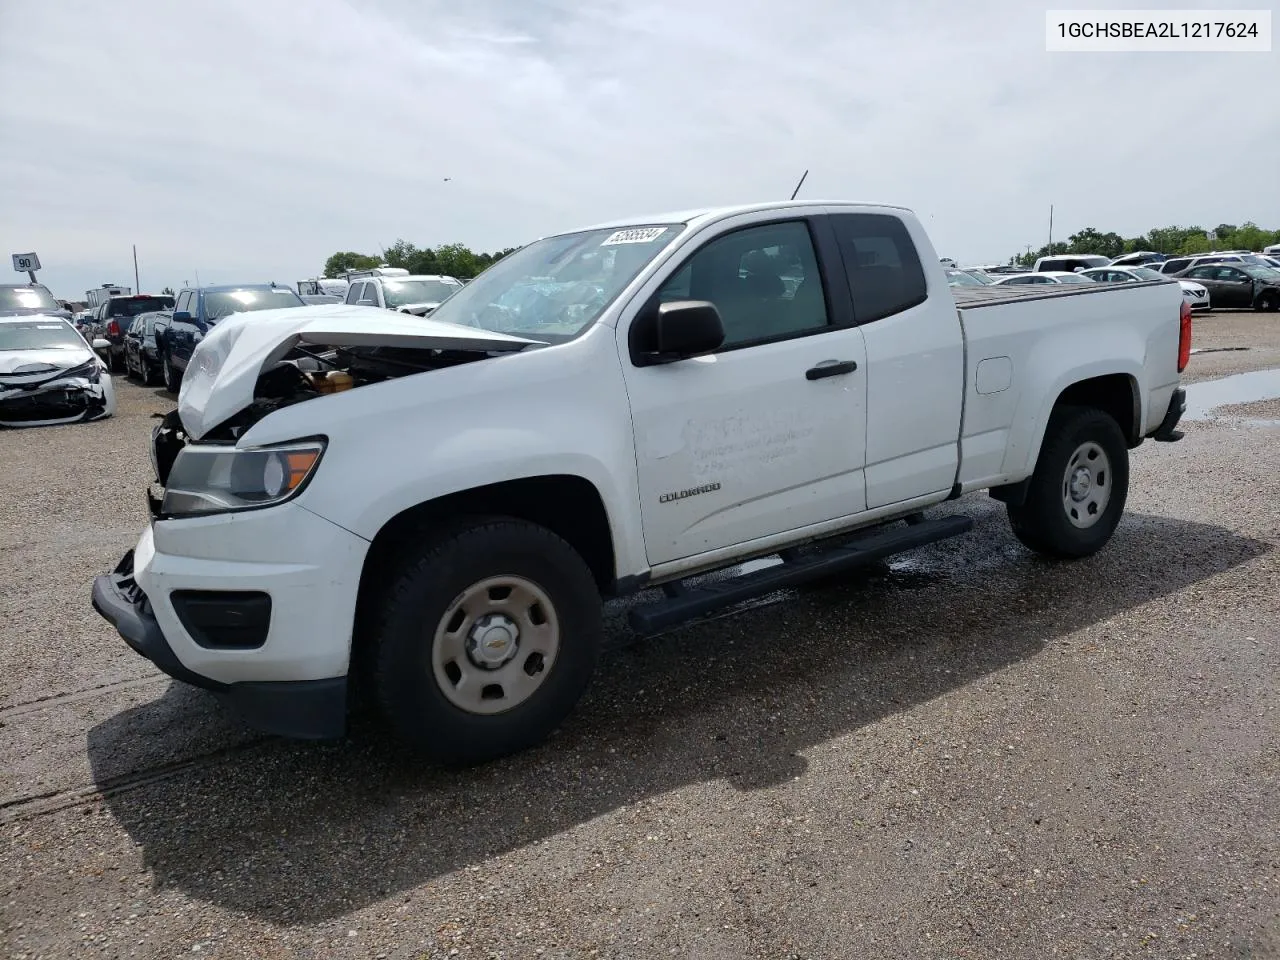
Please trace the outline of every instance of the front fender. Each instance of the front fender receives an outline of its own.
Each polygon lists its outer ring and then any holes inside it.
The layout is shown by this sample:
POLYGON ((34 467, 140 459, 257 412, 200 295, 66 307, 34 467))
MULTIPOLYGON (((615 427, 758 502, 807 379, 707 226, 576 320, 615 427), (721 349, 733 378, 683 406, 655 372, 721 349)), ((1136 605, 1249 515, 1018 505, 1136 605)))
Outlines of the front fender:
POLYGON ((506 481, 553 475, 575 475, 593 484, 604 504, 615 549, 615 568, 621 577, 647 569, 639 520, 634 444, 630 413, 610 329, 600 329, 564 345, 484 359, 323 396, 277 410, 253 426, 239 441, 241 446, 276 443, 311 435, 328 436, 328 448, 299 504, 370 541, 391 518, 410 508, 451 494, 506 481))

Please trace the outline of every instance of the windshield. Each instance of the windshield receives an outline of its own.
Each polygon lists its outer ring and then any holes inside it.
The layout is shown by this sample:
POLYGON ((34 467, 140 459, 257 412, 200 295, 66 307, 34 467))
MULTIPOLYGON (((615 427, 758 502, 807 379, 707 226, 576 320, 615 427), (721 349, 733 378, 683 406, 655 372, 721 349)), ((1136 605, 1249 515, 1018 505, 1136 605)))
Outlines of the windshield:
POLYGON ((88 349, 85 341, 66 321, 56 320, 33 320, 29 321, 0 323, 0 351, 36 350, 41 349, 88 349))
POLYGON ((414 304, 439 303, 460 289, 463 285, 439 280, 383 280, 383 292, 387 306, 396 307, 414 304))
POLYGON ((946 273, 950 285, 968 285, 972 286, 985 285, 984 283, 973 276, 963 271, 955 270, 948 270, 946 273))
POLYGON ((11 310, 25 310, 34 309, 59 311, 63 309, 52 295, 47 288, 37 285, 21 287, 6 287, 0 288, 0 312, 11 310))
POLYGON ((683 229, 682 223, 650 226, 588 231, 541 239, 505 257, 456 292, 433 313, 431 318, 557 344, 572 339, 592 324, 631 280, 683 229))
POLYGON ((110 302, 108 315, 112 317, 134 317, 142 313, 155 312, 171 309, 174 305, 174 296, 155 296, 153 297, 139 297, 113 298, 110 302))
POLYGON ((1166 279, 1164 275, 1155 270, 1143 267, 1130 268, 1131 273, 1143 280, 1161 280, 1166 279))
POLYGON ((205 314, 206 320, 217 320, 234 313, 279 308, 305 306, 304 301, 292 290, 285 288, 260 288, 228 291, 208 292, 204 294, 205 314))

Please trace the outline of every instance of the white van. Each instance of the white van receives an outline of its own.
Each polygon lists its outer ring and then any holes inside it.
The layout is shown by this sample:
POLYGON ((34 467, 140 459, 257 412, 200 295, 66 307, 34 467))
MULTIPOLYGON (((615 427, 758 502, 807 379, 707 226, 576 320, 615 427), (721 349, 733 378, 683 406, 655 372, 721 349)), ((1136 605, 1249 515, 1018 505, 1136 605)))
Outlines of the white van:
POLYGON ((1076 254, 1040 257, 1034 265, 1033 272, 1077 272, 1087 269, 1109 265, 1111 261, 1108 257, 1098 255, 1076 254))

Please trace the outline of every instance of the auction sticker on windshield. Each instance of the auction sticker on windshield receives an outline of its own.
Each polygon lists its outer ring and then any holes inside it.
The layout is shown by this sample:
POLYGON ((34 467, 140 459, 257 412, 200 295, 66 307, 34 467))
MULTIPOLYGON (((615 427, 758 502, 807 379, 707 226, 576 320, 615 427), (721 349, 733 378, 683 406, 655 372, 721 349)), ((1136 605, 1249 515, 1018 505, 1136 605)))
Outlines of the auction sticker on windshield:
POLYGON ((620 230, 613 233, 601 243, 601 246, 635 243, 647 243, 652 241, 663 234, 668 229, 665 227, 652 227, 648 228, 637 228, 620 230))

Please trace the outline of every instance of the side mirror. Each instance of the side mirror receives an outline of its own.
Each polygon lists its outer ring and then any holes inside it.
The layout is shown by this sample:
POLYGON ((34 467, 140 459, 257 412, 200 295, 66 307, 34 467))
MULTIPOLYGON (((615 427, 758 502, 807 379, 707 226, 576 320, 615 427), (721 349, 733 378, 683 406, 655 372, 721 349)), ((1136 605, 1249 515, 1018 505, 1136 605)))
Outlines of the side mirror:
POLYGON ((111 345, 107 339, 98 337, 92 341, 92 348, 96 351, 100 351, 109 350, 111 345))
POLYGON ((173 312, 172 319, 176 322, 189 322, 193 321, 193 317, 191 313, 187 311, 173 312))
POLYGON ((712 353, 723 345, 725 336, 722 320, 715 305, 711 302, 687 300, 663 303, 659 305, 652 321, 649 349, 642 354, 641 364, 661 364, 712 353))

